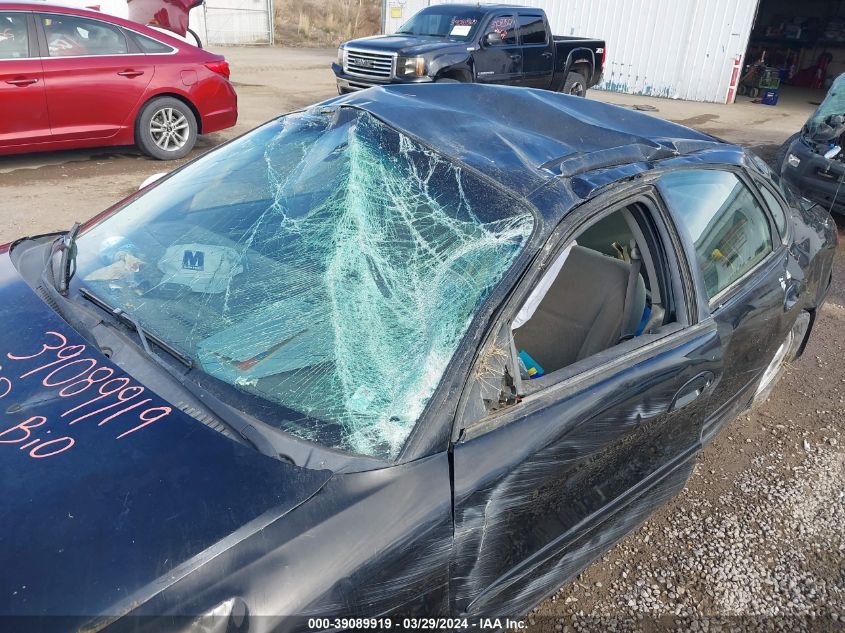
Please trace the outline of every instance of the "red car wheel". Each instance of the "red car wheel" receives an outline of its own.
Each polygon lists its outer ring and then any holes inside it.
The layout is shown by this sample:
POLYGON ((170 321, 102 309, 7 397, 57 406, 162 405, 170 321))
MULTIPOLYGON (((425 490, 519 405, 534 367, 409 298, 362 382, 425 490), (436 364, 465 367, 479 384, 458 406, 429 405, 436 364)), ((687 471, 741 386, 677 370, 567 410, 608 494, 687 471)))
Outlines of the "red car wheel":
POLYGON ((152 157, 161 160, 169 160, 183 158, 193 149, 197 138, 197 123, 194 115, 190 108, 180 100, 170 97, 162 97, 151 100, 141 111, 136 122, 136 143, 143 152, 152 157))

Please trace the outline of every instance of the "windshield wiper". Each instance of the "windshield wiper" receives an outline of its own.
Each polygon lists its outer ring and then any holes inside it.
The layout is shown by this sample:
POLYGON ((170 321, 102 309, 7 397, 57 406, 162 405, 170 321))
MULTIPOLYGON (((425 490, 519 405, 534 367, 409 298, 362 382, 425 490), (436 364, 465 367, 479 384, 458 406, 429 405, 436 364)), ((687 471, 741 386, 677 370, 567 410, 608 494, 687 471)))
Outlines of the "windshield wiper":
POLYGON ((280 459, 280 453, 266 434, 228 405, 188 378, 191 371, 195 369, 192 359, 160 338, 146 331, 134 315, 119 308, 113 307, 86 288, 80 288, 79 292, 84 298, 113 315, 124 323, 132 327, 138 334, 144 353, 182 386, 187 391, 199 401, 221 422, 261 453, 275 459, 280 459), (179 373, 152 350, 150 341, 172 356, 188 368, 188 372, 183 374, 179 373))
POLYGON ((75 222, 71 228, 53 242, 46 258, 42 278, 46 277, 52 287, 66 298, 70 282, 76 271, 76 261, 77 249, 76 240, 81 226, 80 222, 75 222), (61 253, 59 268, 59 276, 57 280, 54 270, 54 258, 57 253, 61 253))
POLYGON ((80 222, 75 222, 69 231, 55 241, 50 250, 45 267, 45 273, 49 269, 51 284, 63 296, 67 296, 70 282, 76 271, 76 263, 77 249, 76 240, 81 226, 80 222), (59 269, 59 278, 56 279, 53 269, 53 258, 56 253, 61 253, 59 269))
POLYGON ((60 270, 60 274, 58 290, 63 296, 67 296, 69 285, 76 271, 76 266, 77 248, 76 241, 81 225, 79 222, 75 222, 71 228, 62 239, 60 270))
POLYGON ((80 224, 76 222, 70 230, 52 243, 46 254, 40 278, 40 283, 34 288, 49 306, 53 309, 87 340, 96 345, 96 340, 89 329, 94 326, 88 322, 74 311, 67 309, 74 304, 67 297, 70 281, 76 271, 76 237, 79 230, 80 224), (54 261, 56 253, 61 253, 60 264, 61 276, 57 281, 54 268, 54 261))
POLYGON ((80 287, 79 292, 81 296, 135 329, 138 333, 145 351, 150 355, 154 355, 149 346, 148 340, 152 342, 188 368, 192 368, 194 363, 192 359, 178 349, 157 336, 142 329, 134 316, 121 309, 112 306, 91 291, 84 287, 80 287))

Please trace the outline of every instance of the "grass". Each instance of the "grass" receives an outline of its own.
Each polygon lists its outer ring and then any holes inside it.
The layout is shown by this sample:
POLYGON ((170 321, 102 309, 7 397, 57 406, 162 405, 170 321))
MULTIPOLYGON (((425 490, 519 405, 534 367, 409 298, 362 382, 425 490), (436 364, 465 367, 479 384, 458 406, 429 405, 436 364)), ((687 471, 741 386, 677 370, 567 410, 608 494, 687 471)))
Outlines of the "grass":
POLYGON ((381 0, 275 0, 275 27, 277 44, 288 46, 300 46, 321 47, 334 46, 351 39, 379 33, 381 26, 381 0))

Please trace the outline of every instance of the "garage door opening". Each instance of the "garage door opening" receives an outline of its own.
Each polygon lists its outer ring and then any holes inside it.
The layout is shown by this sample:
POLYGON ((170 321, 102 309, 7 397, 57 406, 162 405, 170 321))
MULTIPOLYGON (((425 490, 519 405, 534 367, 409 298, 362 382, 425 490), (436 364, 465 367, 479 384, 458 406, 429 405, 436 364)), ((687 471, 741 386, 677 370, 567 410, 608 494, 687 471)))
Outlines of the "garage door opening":
POLYGON ((770 105, 805 107, 818 105, 835 78, 845 71, 845 4, 837 0, 808 0, 798 3, 788 0, 760 0, 746 53, 735 102, 761 101, 770 105))

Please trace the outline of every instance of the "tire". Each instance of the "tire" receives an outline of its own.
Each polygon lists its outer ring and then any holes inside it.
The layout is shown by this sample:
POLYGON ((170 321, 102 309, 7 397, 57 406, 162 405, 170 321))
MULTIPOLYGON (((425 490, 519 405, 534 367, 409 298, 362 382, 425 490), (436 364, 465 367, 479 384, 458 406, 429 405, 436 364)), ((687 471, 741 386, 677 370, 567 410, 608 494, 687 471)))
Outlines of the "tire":
POLYGON ((786 161, 790 147, 795 140, 800 137, 800 133, 796 133, 789 137, 780 147, 774 157, 774 163, 772 166, 773 171, 778 175, 782 174, 785 161, 786 161))
POLYGON ((196 119, 192 111, 183 101, 170 97, 160 97, 152 100, 143 107, 136 120, 135 133, 136 143, 140 150, 151 157, 160 160, 170 160, 183 158, 193 149, 198 135, 196 119))
POLYGON ((765 402, 784 373, 784 368, 793 360, 800 349, 802 342, 805 338, 812 318, 808 312, 803 311, 796 320, 786 338, 776 352, 769 365, 763 374, 753 399, 753 406, 765 402))
POLYGON ((447 83, 445 84, 454 83, 462 83, 458 80, 453 78, 437 78, 439 79, 435 79, 435 83, 447 83))
POLYGON ((577 72, 568 72, 564 85, 561 91, 565 94, 582 97, 586 97, 587 87, 587 81, 583 75, 577 72))
POLYGON ((202 42, 200 38, 196 32, 189 28, 187 30, 187 35, 191 36, 195 43, 194 45, 198 48, 202 49, 203 47, 202 42))
POLYGON ((756 87, 750 87, 748 91, 748 96, 753 99, 755 99, 759 96, 760 92, 758 88, 756 87))

